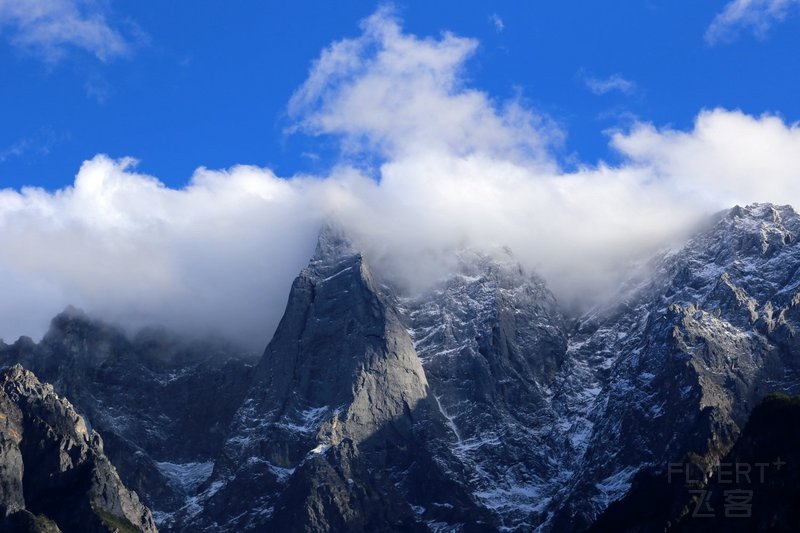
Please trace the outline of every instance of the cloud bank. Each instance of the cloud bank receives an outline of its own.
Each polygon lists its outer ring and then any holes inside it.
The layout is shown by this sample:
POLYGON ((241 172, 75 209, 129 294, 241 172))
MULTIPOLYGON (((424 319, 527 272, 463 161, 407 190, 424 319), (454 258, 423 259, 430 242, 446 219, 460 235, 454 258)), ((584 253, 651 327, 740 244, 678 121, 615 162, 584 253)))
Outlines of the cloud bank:
POLYGON ((676 238, 704 214, 739 203, 762 201, 800 204, 800 128, 771 115, 753 116, 725 109, 702 110, 690 131, 680 131, 644 123, 612 134, 610 142, 623 162, 588 164, 575 171, 563 171, 554 154, 566 135, 554 122, 518 100, 499 101, 467 84, 463 68, 480 43, 450 34, 424 38, 405 33, 393 12, 383 9, 363 22, 360 36, 335 42, 323 51, 288 104, 294 132, 339 140, 342 160, 324 176, 277 176, 269 169, 241 165, 225 170, 197 169, 186 187, 171 190, 154 177, 137 173, 133 159, 113 160, 101 154, 83 164, 71 186, 54 192, 33 188, 0 191, 0 336, 10 341, 20 334, 40 336, 52 316, 70 303, 96 315, 133 326, 157 322, 187 332, 219 332, 261 349, 269 339, 283 311, 291 281, 312 253, 317 228, 328 217, 339 219, 383 275, 409 291, 420 290, 447 273, 458 250, 471 247, 490 253, 508 245, 525 267, 541 272, 563 300, 579 297, 610 287, 619 268, 676 238))

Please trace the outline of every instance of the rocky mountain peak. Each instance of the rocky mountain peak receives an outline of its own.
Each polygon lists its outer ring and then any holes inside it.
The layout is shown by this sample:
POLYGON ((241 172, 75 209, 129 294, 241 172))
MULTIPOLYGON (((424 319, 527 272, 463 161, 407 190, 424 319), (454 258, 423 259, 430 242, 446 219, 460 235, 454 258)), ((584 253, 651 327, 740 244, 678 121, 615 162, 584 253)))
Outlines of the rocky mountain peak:
POLYGON ((76 441, 90 442, 90 434, 84 419, 78 414, 67 400, 59 398, 52 385, 48 383, 41 383, 35 375, 18 364, 14 364, 2 374, 2 387, 5 393, 36 416, 41 418, 49 424, 76 441))
POLYGON ((701 234, 698 239, 705 243, 712 239, 729 248, 732 254, 759 255, 771 256, 784 247, 793 243, 796 239, 800 230, 800 215, 789 205, 782 206, 766 203, 749 205, 745 207, 737 206, 726 212, 709 234, 701 234))
POLYGON ((322 226, 318 234, 315 251, 310 263, 334 263, 343 258, 359 254, 358 253, 342 225, 334 221, 326 221, 322 226))
POLYGON ((84 311, 71 305, 69 305, 60 313, 51 320, 50 326, 48 334, 53 335, 72 335, 77 338, 108 336, 115 336, 119 335, 120 331, 92 318, 84 311))
MULTIPOLYGON (((254 380, 236 417, 225 448, 225 457, 219 462, 211 482, 224 479, 224 485, 205 502, 206 513, 216 513, 215 519, 233 528, 266 524, 282 508, 286 508, 278 497, 304 487, 302 494, 294 494, 295 511, 303 506, 296 498, 314 497, 308 493, 310 477, 330 474, 330 469, 303 466, 337 456, 349 462, 361 462, 364 454, 393 445, 409 448, 415 414, 426 400, 428 390, 427 378, 392 299, 374 280, 367 264, 338 225, 326 224, 321 230, 315 254, 307 266, 294 281, 285 313, 257 368, 254 380), (273 497, 263 502, 259 509, 245 508, 229 495, 254 483, 273 487, 273 497)), ((390 488, 365 478, 340 487, 347 494, 362 484, 380 492, 390 488)), ((349 465, 345 470, 365 471, 363 466, 349 465)), ((326 502, 327 506, 340 507, 344 502, 326 502)), ((306 514, 294 522, 314 519, 306 514)))
POLYGON ((737 205, 732 208, 726 213, 726 217, 732 219, 757 219, 773 223, 783 223, 781 222, 799 216, 792 206, 788 205, 778 205, 770 203, 753 203, 744 207, 737 205))
MULTIPOLYGON (((678 250, 656 260, 647 281, 622 294, 617 309, 604 312, 600 321, 586 334, 572 338, 574 360, 599 358, 594 400, 586 418, 592 427, 584 456, 573 472, 576 485, 572 490, 561 518, 568 515, 573 526, 581 515, 590 521, 595 513, 626 492, 633 476, 641 469, 656 468, 691 453, 712 465, 728 451, 753 405, 769 390, 793 391, 797 388, 798 364, 792 353, 797 353, 798 314, 792 305, 800 291, 800 279, 797 275, 800 253, 796 238, 800 231, 800 217, 790 206, 754 204, 725 211, 678 250)), ((566 524, 556 519, 555 529, 566 524)))
POLYGON ((500 521, 510 529, 528 526, 533 512, 540 509, 551 472, 545 454, 552 455, 543 428, 554 424, 550 388, 564 361, 567 349, 566 325, 553 295, 539 277, 524 270, 507 249, 490 254, 465 249, 457 255, 457 267, 452 275, 424 294, 402 300, 402 307, 418 354, 422 361, 437 408, 447 422, 450 446, 470 479, 469 487, 475 499, 498 514, 500 521))
POLYGON ((58 396, 51 385, 41 383, 33 373, 18 365, 14 365, 0 374, 0 458, 0 487, 0 526, 7 528, 31 527, 35 531, 60 531, 64 533, 88 531, 113 533, 123 527, 148 533, 157 533, 151 512, 140 503, 136 494, 125 487, 104 452, 102 439, 95 431, 91 430, 69 401, 58 396))

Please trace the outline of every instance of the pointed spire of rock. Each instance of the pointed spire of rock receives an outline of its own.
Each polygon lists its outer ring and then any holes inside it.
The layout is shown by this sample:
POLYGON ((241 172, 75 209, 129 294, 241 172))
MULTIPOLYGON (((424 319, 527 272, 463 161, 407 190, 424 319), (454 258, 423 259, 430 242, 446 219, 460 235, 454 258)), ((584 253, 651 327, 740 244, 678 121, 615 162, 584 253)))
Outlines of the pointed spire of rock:
POLYGON ((328 220, 322 226, 319 232, 315 252, 312 261, 333 260, 347 256, 351 256, 357 253, 353 246, 351 239, 347 236, 346 232, 340 223, 332 220, 328 220))
POLYGON ((364 258, 356 250, 340 226, 328 223, 321 229, 316 254, 294 282, 285 314, 257 369, 254 381, 235 419, 223 459, 218 463, 211 484, 218 480, 223 486, 204 503, 206 518, 233 530, 256 526, 283 530, 278 508, 289 506, 299 513, 289 520, 300 528, 314 520, 306 503, 333 516, 364 512, 357 520, 371 520, 382 513, 395 516, 402 522, 416 520, 406 499, 388 494, 397 490, 389 481, 372 479, 368 471, 384 470, 400 460, 397 471, 407 469, 405 452, 420 447, 414 436, 415 421, 431 410, 427 379, 408 332, 392 298, 374 281, 364 258), (330 502, 312 488, 339 478, 342 491, 381 494, 382 501, 364 509, 348 510, 348 497, 330 502), (269 498, 260 504, 275 510, 277 523, 269 524, 269 514, 236 496, 247 488, 253 486, 271 487, 269 498))

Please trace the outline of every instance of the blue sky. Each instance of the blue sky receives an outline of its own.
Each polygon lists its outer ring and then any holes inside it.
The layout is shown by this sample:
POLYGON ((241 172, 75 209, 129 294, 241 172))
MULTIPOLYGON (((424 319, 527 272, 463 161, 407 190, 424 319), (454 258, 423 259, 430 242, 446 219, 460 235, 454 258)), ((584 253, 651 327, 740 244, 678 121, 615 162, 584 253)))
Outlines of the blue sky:
MULTIPOLYGON (((81 163, 99 153, 138 158, 140 169, 177 188, 187 182, 196 167, 226 168, 238 163, 266 166, 285 177, 300 172, 325 172, 337 156, 337 143, 329 137, 285 132, 292 124, 285 111, 291 95, 304 82, 312 62, 334 40, 359 35, 359 21, 377 9, 373 2, 210 2, 206 1, 138 2, 48 0, 44 5, 73 6, 78 19, 101 20, 110 33, 112 42, 88 42, 68 36, 41 42, 27 35, 38 31, 35 21, 26 25, 4 0, 0 14, 0 186, 17 188, 28 184, 54 189, 71 183, 81 163)), ((800 119, 800 9, 795 2, 753 2, 752 13, 734 20, 714 39, 708 32, 714 20, 730 5, 725 1, 622 0, 614 2, 400 2, 395 5, 408 34, 438 37, 445 31, 479 40, 479 47, 465 64, 465 80, 498 101, 516 97, 556 122, 567 138, 554 152, 564 167, 618 159, 609 145, 608 129, 627 128, 635 120, 688 130, 701 108, 740 109, 749 114, 776 113, 789 124, 800 119), (776 16, 768 14, 771 4, 786 4, 776 16)))

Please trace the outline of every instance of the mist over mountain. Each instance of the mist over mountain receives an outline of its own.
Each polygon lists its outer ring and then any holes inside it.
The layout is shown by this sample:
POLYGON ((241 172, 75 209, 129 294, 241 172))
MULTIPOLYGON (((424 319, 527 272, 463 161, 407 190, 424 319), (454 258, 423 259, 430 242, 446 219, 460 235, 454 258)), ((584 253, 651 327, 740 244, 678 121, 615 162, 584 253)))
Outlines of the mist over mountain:
MULTIPOLYGON (((484 42, 445 31, 429 36, 406 30, 396 8, 386 4, 361 21, 357 32, 325 44, 299 83, 282 102, 281 139, 305 139, 314 172, 277 171, 281 166, 198 167, 183 183, 142 172, 136 158, 89 151, 69 186, 0 188, 0 530, 46 533, 235 533, 253 531, 300 533, 515 533, 575 531, 800 530, 796 432, 784 429, 798 420, 800 384, 800 126, 777 112, 758 115, 732 107, 701 108, 683 125, 657 124, 618 110, 602 160, 571 151, 562 111, 515 89, 505 98, 471 74, 484 42), (707 501, 728 512, 727 489, 752 492, 747 520, 730 524, 728 513, 694 521, 704 501, 693 489, 715 492, 707 501), (730 462, 752 471, 756 463, 778 465, 768 481, 721 481, 730 462), (672 480, 676 468, 700 472, 696 485, 672 480)), ((131 18, 123 29, 108 3, 61 0, 35 4, 0 0, 0 26, 12 47, 41 58, 52 69, 75 48, 101 62, 130 57, 148 39, 131 18)), ((732 1, 710 23, 704 37, 709 50, 749 29, 759 37, 794 13, 796 3, 732 1)), ((618 73, 601 78, 581 67, 574 81, 598 99, 615 93, 645 101, 643 85, 618 73)), ((137 136, 133 111, 155 103, 141 99, 114 125, 122 139, 137 136)), ((35 149, 27 139, 0 150, 0 162, 35 149)), ((234 66, 253 50, 229 54, 214 41, 214 54, 234 66)), ((483 19, 497 36, 507 30, 499 13, 483 19)), ((102 78, 83 87, 102 107, 102 78)), ((218 74, 230 101, 243 87, 218 74)), ((153 128, 169 128, 167 112, 152 111, 153 128)), ((185 56, 179 74, 167 74, 190 77, 192 57, 185 56)), ((258 33, 259 46, 286 36, 258 33)), ((213 112, 228 113, 238 102, 228 101, 213 112)), ((214 27, 230 27, 215 13, 214 27)))
MULTIPOLYGON (((326 224, 318 235, 315 252, 291 285, 288 301, 275 334, 258 360, 229 343, 188 341, 163 329, 148 330, 129 340, 123 331, 71 308, 54 319, 41 343, 25 338, 0 346, 0 367, 12 367, 10 375, 49 381, 44 390, 67 397, 104 441, 104 457, 118 469, 120 494, 147 507, 111 507, 110 518, 139 516, 162 531, 262 531, 580 531, 617 522, 634 531, 661 521, 703 529, 686 514, 696 506, 680 483, 662 480, 669 467, 696 468, 707 481, 720 469, 720 462, 753 439, 748 419, 763 397, 773 392, 796 394, 800 389, 800 278, 800 215, 790 206, 754 204, 720 212, 681 247, 656 255, 622 287, 613 302, 576 316, 563 308, 542 277, 525 269, 513 256, 463 250, 447 278, 413 295, 373 271, 371 260, 338 225, 326 224), (653 493, 661 499, 644 508, 640 501, 653 493)), ((13 520, 53 520, 69 529, 72 515, 24 487, 0 509, 13 520)), ((777 505, 761 495, 753 501, 754 522, 791 523, 791 489, 777 505)), ((34 420, 29 425, 58 424, 21 402, 13 420, 34 420)), ((18 462, 12 446, 2 463, 15 484, 18 462)), ((777 434, 781 412, 758 422, 767 434, 777 434)), ((24 471, 38 476, 48 464, 28 460, 24 471)), ((69 489, 69 475, 55 487, 44 485, 48 494, 69 489)), ((780 476, 781 487, 793 484, 795 466, 780 476)), ((13 443, 20 431, 9 425, 2 437, 13 443)), ((52 435, 37 428, 36 439, 52 435)))
POLYGON ((219 170, 199 168, 182 188, 168 188, 155 177, 137 173, 135 159, 98 155, 84 162, 70 187, 57 190, 30 188, 0 190, 0 288, 0 336, 10 342, 23 333, 39 339, 53 315, 70 304, 133 329, 145 324, 163 324, 185 332, 217 331, 259 350, 269 341, 283 310, 291 280, 313 250, 315 234, 324 220, 337 220, 371 258, 374 268, 405 290, 418 293, 451 273, 457 252, 466 248, 493 255, 508 247, 524 266, 543 275, 560 300, 587 306, 614 290, 623 271, 657 250, 681 242, 703 217, 736 204, 764 201, 800 205, 800 128, 774 115, 752 116, 737 110, 711 109, 701 111, 687 132, 636 121, 630 128, 608 133, 620 162, 582 161, 562 152, 565 133, 554 118, 536 109, 523 96, 501 101, 472 85, 463 70, 480 42, 448 33, 424 38, 405 32, 396 13, 385 7, 361 23, 361 35, 332 43, 321 54, 288 104, 289 135, 321 136, 339 146, 338 164, 323 174, 279 176, 269 169, 243 165, 219 170))

